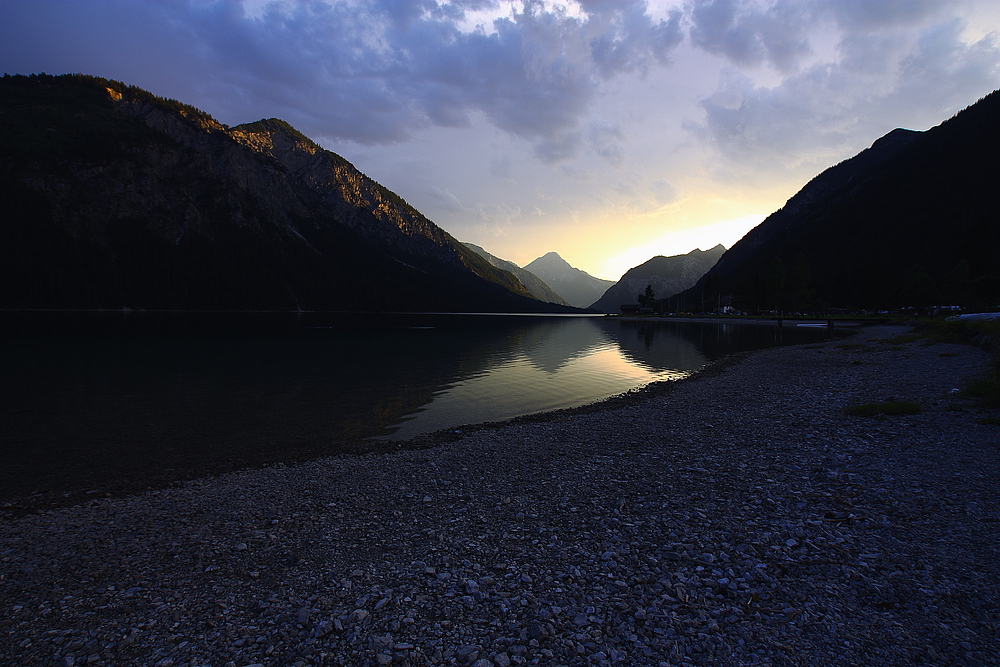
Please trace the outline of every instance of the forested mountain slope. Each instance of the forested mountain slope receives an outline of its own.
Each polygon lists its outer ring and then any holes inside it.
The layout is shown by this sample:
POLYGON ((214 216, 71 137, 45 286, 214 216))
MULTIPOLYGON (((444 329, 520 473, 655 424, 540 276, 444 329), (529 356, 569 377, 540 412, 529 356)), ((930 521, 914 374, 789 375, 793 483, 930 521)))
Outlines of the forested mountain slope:
POLYGON ((53 77, 43 75, 0 78, 0 193, 6 209, 0 225, 0 308, 256 309, 519 311, 553 310, 533 298, 513 274, 498 269, 336 154, 326 151, 277 118, 229 128, 193 107, 116 82, 81 75, 53 77))
POLYGON ((736 306, 745 310, 769 309, 800 310, 821 306, 870 309, 951 304, 977 309, 1000 305, 1000 146, 1000 93, 994 92, 940 125, 924 132, 895 129, 858 155, 823 172, 722 256, 716 266, 685 295, 691 303, 703 296, 706 303, 714 303, 718 294, 731 295, 736 306))
POLYGON ((720 244, 704 252, 698 248, 686 254, 667 257, 657 256, 626 272, 591 308, 608 313, 618 313, 622 304, 633 304, 637 302, 637 296, 643 293, 647 286, 651 287, 657 299, 668 298, 693 286, 706 272, 712 268, 725 251, 725 247, 720 244))

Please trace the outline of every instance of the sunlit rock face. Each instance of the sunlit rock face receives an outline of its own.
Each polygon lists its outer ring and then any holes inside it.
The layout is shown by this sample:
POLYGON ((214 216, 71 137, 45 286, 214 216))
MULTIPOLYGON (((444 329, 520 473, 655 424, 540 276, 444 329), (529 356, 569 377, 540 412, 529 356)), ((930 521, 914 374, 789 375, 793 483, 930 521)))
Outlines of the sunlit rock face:
POLYGON ((0 307, 381 310, 532 311, 552 309, 533 299, 517 278, 465 247, 391 191, 361 173, 342 157, 325 150, 281 120, 270 119, 229 128, 197 109, 123 84, 85 76, 41 77, 7 77, 0 81, 0 125, 7 139, 0 148, 0 188, 8 207, 0 284, 0 307))

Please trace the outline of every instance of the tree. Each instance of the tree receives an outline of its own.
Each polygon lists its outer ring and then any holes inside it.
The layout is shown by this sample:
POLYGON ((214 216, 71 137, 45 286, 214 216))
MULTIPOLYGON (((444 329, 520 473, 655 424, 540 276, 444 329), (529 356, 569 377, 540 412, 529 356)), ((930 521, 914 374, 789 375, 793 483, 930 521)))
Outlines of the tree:
POLYGON ((643 293, 642 293, 637 296, 637 300, 641 307, 653 307, 655 304, 655 294, 651 285, 647 285, 643 293))

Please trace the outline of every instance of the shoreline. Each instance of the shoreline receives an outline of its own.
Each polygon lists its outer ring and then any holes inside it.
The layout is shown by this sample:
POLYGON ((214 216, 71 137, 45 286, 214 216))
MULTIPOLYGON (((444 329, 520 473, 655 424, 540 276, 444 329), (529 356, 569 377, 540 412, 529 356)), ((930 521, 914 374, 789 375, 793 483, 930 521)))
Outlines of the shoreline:
POLYGON ((537 424, 569 417, 614 409, 667 394, 677 384, 711 376, 757 352, 753 350, 731 354, 711 362, 687 376, 679 379, 656 381, 629 391, 579 406, 526 414, 503 420, 460 424, 402 439, 394 439, 390 436, 374 436, 357 440, 340 441, 336 443, 337 454, 322 454, 311 448, 289 452, 283 461, 245 462, 217 471, 214 466, 202 467, 195 474, 179 477, 165 473, 134 480, 128 477, 111 483, 93 484, 36 492, 32 494, 6 497, 0 503, 0 522, 37 513, 85 504, 96 499, 124 498, 180 486, 193 481, 213 479, 223 475, 282 466, 297 465, 320 459, 392 454, 397 452, 430 449, 456 441, 471 433, 517 425, 537 424))
POLYGON ((626 665, 987 664, 1000 662, 1000 557, 1000 456, 1000 427, 981 425, 971 404, 950 391, 985 368, 987 354, 971 346, 884 342, 909 327, 870 327, 849 340, 749 352, 642 397, 626 395, 580 408, 459 429, 452 440, 386 454, 338 457, 229 473, 135 496, 108 498, 0 522, 0 652, 16 664, 156 665, 160 667, 246 665, 626 665), (919 402, 921 414, 877 419, 844 416, 847 405, 888 400, 919 402))
POLYGON ((240 471, 259 470, 282 465, 295 465, 319 459, 389 454, 401 451, 426 449, 456 441, 460 435, 517 424, 532 424, 610 409, 659 396, 670 391, 674 385, 714 374, 756 352, 752 350, 734 353, 710 362, 683 378, 657 381, 583 405, 522 415, 503 420, 460 424, 402 439, 386 436, 374 436, 352 440, 341 440, 318 447, 302 447, 288 450, 281 460, 230 459, 227 463, 202 463, 182 472, 172 468, 140 476, 128 475, 109 481, 63 486, 3 497, 0 501, 0 521, 46 511, 78 505, 102 498, 122 498, 175 487, 195 480, 208 479, 240 471))
POLYGON ((660 316, 652 315, 642 316, 620 315, 609 314, 605 316, 626 321, 644 321, 722 324, 741 324, 775 326, 809 326, 828 325, 831 329, 852 330, 868 326, 912 326, 909 324, 875 318, 853 317, 819 317, 803 316, 771 317, 739 316, 718 315, 712 316, 697 315, 685 316, 660 316))

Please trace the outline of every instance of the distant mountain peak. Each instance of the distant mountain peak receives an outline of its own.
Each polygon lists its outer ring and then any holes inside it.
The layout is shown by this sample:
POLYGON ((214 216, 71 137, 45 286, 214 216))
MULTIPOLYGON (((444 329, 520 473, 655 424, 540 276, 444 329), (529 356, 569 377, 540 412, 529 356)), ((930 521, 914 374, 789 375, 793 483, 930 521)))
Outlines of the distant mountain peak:
POLYGON ((519 267, 512 262, 494 256, 481 247, 471 243, 464 243, 465 246, 471 249, 489 262, 495 267, 512 273, 525 287, 532 296, 540 301, 565 305, 570 305, 542 280, 531 272, 519 267))
POLYGON ((118 82, 82 75, 33 75, 0 78, 0 191, 11 214, 5 222, 5 244, 0 245, 0 307, 35 308, 245 309, 548 311, 559 308, 530 298, 527 288, 511 273, 492 264, 456 240, 391 191, 360 172, 344 158, 322 148, 282 119, 269 118, 229 128, 194 107, 118 82))
POLYGON ((556 251, 550 251, 534 260, 523 268, 533 265, 537 268, 542 266, 547 267, 551 270, 556 269, 562 270, 575 269, 563 258, 556 251))
POLYGON ((597 278, 572 266, 556 252, 551 251, 535 259, 523 268, 540 278, 567 302, 574 306, 586 308, 604 293, 615 282, 597 278))

